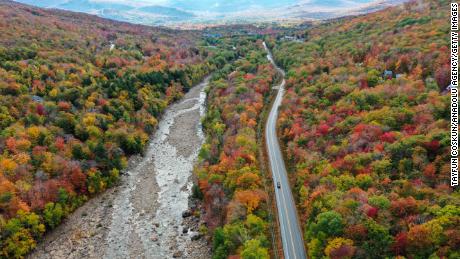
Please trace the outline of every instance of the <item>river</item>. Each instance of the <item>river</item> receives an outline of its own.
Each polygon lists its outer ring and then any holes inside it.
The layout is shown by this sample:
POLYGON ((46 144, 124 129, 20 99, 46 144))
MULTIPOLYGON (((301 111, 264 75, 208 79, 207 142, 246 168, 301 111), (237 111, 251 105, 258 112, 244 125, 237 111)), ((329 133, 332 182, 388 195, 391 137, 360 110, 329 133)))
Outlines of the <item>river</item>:
POLYGON ((204 141, 200 118, 205 114, 205 88, 210 81, 207 77, 203 82, 191 89, 182 100, 167 108, 159 123, 158 128, 152 137, 144 156, 137 156, 130 159, 128 168, 122 176, 120 185, 115 187, 92 199, 71 214, 65 222, 46 236, 29 258, 162 258, 182 257, 187 258, 210 258, 210 251, 203 238, 192 242, 191 237, 197 234, 198 219, 191 217, 186 224, 181 214, 187 209, 192 185, 192 171, 198 157, 199 150, 204 141))

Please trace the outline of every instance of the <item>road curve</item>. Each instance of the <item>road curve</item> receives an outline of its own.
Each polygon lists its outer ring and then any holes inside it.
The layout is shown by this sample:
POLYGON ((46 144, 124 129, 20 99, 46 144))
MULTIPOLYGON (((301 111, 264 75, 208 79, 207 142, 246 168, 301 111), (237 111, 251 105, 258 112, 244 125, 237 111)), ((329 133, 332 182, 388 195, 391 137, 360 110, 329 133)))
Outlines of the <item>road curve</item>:
POLYGON ((290 187, 287 175, 287 172, 279 144, 276 131, 276 125, 278 114, 278 109, 281 104, 285 88, 285 72, 280 68, 275 63, 271 53, 264 42, 263 44, 267 52, 267 57, 274 66, 283 76, 282 83, 276 88, 279 88, 277 95, 267 121, 265 132, 265 136, 267 148, 274 185, 279 222, 284 254, 285 259, 302 259, 306 258, 306 254, 300 226, 297 215, 296 207, 290 187), (280 188, 276 187, 279 182, 280 188))

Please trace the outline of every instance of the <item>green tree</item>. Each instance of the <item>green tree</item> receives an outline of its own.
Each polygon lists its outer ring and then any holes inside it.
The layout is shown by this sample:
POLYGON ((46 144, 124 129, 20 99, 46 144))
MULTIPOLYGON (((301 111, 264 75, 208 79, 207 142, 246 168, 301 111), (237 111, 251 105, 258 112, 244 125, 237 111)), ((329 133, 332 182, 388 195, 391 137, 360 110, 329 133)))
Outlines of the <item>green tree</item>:
POLYGON ((245 224, 249 231, 249 234, 254 237, 261 234, 265 232, 267 227, 267 223, 259 217, 252 214, 251 214, 247 216, 246 222, 245 224))
POLYGON ((324 246, 323 242, 316 238, 313 238, 308 244, 308 253, 310 258, 320 258, 323 256, 324 246))
POLYGON ((61 204, 57 203, 58 204, 53 203, 49 203, 45 205, 43 216, 43 217, 46 224, 48 226, 52 229, 59 225, 64 215, 64 212, 62 208, 61 204))
POLYGON ((308 233, 309 237, 316 237, 324 241, 327 237, 339 236, 343 233, 344 224, 343 220, 342 215, 335 211, 328 211, 319 214, 316 218, 315 222, 310 225, 308 233))
POLYGON ((380 209, 387 209, 390 207, 391 203, 385 196, 381 195, 377 196, 373 196, 368 199, 368 203, 371 205, 380 209))
POLYGON ((253 239, 246 241, 244 245, 244 248, 241 254, 242 258, 247 259, 260 259, 269 258, 268 249, 261 246, 261 244, 260 240, 256 239, 253 239))
POLYGON ((2 246, 2 250, 1 257, 4 258, 22 258, 33 249, 36 247, 36 242, 33 238, 30 233, 27 229, 21 229, 14 233, 5 240, 2 246))
POLYGON ((36 245, 36 239, 40 238, 45 231, 45 226, 40 223, 40 217, 34 213, 30 213, 22 211, 19 211, 17 217, 10 219, 5 225, 2 229, 2 235, 0 240, 4 243, 1 246, 2 251, 0 257, 11 258, 21 258, 33 249, 36 245))
POLYGON ((380 79, 380 72, 374 69, 371 69, 367 74, 367 78, 368 84, 370 87, 374 87, 375 86, 379 83, 380 79))
POLYGON ((228 254, 227 248, 225 244, 225 236, 224 231, 223 229, 219 227, 214 231, 213 244, 213 259, 223 259, 227 258, 228 254))
POLYGON ((371 219, 366 222, 366 226, 368 233, 368 237, 367 241, 362 245, 367 255, 371 258, 381 258, 385 256, 383 255, 388 255, 389 248, 393 241, 393 237, 389 234, 389 230, 385 227, 377 223, 371 219))

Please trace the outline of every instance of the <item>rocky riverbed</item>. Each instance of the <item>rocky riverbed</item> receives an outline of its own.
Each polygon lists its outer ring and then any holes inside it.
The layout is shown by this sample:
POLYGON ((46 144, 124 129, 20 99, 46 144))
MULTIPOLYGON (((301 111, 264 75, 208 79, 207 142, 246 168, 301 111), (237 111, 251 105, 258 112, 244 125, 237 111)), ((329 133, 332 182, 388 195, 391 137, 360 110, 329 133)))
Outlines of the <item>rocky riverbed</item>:
POLYGON ((208 79, 190 90, 181 101, 170 106, 165 112, 144 156, 137 156, 130 159, 128 168, 122 177, 119 185, 92 199, 69 216, 64 223, 46 236, 29 258, 196 258, 210 258, 210 251, 205 239, 200 237, 198 230, 200 224, 199 219, 188 213, 192 183, 192 171, 197 159, 199 150, 204 140, 204 135, 201 129, 200 119, 205 113, 205 97, 204 89, 208 83, 208 79))

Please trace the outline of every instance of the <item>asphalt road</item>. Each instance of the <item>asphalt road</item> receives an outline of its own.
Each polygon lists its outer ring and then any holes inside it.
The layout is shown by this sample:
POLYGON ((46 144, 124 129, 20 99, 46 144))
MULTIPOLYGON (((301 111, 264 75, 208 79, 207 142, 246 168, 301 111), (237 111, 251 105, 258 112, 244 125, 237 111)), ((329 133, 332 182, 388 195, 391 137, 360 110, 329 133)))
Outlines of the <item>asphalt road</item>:
POLYGON ((306 258, 306 253, 301 230, 297 215, 297 212, 287 175, 287 172, 279 144, 276 131, 276 125, 278 114, 278 109, 281 103, 285 89, 285 82, 284 78, 285 72, 276 65, 273 59, 270 51, 266 46, 264 41, 264 46, 268 53, 267 57, 283 76, 283 82, 276 88, 279 88, 275 101, 269 115, 266 126, 266 133, 265 135, 271 170, 274 182, 276 201, 284 255, 286 259, 302 259, 306 258), (280 188, 277 187, 279 182, 280 188))

